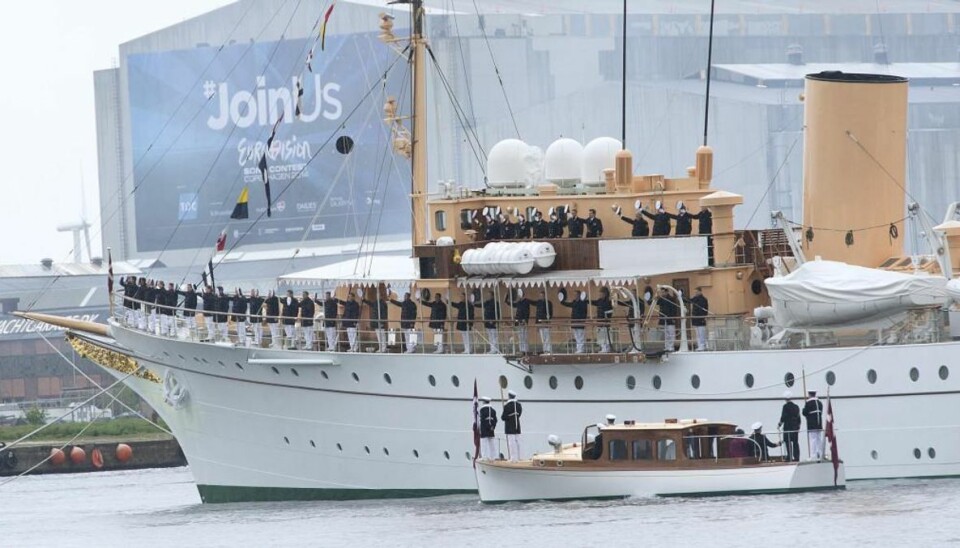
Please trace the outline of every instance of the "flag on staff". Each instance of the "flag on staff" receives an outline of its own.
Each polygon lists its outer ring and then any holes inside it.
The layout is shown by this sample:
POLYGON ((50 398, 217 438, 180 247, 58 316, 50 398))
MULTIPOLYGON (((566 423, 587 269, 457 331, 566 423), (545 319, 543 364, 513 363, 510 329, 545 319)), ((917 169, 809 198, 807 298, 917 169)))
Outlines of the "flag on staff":
POLYGON ((325 37, 327 29, 327 25, 330 18, 333 10, 337 2, 333 2, 326 11, 324 15, 324 20, 322 26, 320 35, 321 41, 321 51, 325 50, 325 37))
POLYGON ((474 468, 477 459, 479 458, 480 448, 480 435, 479 412, 479 404, 477 382, 475 378, 473 390, 473 437, 475 452, 473 459, 474 468))
POLYGON ((248 187, 245 186, 242 190, 230 218, 233 219, 247 219, 249 215, 248 206, 248 187))
POLYGON ((271 194, 266 152, 264 152, 258 164, 264 184, 264 186, 267 204, 267 216, 271 218, 271 211, 272 203, 271 194))
POLYGON ((304 94, 304 89, 300 78, 297 78, 295 82, 296 93, 295 102, 295 116, 299 120, 302 112, 302 98, 304 94))
POLYGON ((224 251, 226 244, 227 235, 226 230, 223 230, 218 237, 216 244, 216 252, 220 252, 224 251))
POLYGON ((108 292, 108 296, 112 295, 114 286, 114 274, 112 266, 112 255, 111 250, 112 249, 108 248, 108 278, 107 282, 108 292))
POLYGON ((272 127, 271 133, 267 140, 266 145, 266 152, 270 151, 272 147, 272 144, 276 136, 277 131, 284 118, 284 111, 281 111, 280 115, 274 123, 272 127))
POLYGON ((202 277, 204 285, 210 285, 211 287, 215 288, 214 268, 213 259, 211 258, 208 262, 207 269, 202 273, 202 277), (209 284, 208 283, 208 273, 209 275, 209 284))
POLYGON ((312 67, 312 63, 314 56, 314 45, 309 51, 306 60, 306 66, 308 70, 312 73, 313 71, 312 67))
POLYGON ((840 461, 834 424, 834 417, 832 409, 832 403, 829 396, 829 392, 828 390, 827 405, 827 411, 825 435, 830 444, 831 450, 831 460, 834 472, 834 485, 837 485, 838 472, 840 461))

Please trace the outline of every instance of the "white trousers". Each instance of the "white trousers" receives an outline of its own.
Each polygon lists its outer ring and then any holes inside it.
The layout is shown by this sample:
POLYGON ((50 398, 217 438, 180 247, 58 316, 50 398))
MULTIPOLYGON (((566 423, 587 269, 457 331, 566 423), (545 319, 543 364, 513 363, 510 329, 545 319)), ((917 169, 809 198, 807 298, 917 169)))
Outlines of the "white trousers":
POLYGON ((227 322, 223 322, 218 324, 220 333, 221 340, 228 342, 230 342, 228 330, 229 326, 227 322))
POLYGON ((444 345, 443 341, 444 335, 444 330, 441 328, 437 329, 433 329, 434 333, 434 337, 435 353, 443 353, 444 349, 444 345))
POLYGON ((551 331, 549 327, 539 327, 538 330, 542 345, 542 349, 543 353, 551 353, 552 351, 551 331))
POLYGON ((134 326, 136 323, 136 316, 134 310, 129 308, 125 310, 125 321, 126 325, 130 326, 134 326))
POLYGON ((496 354, 500 353, 498 341, 498 332, 496 328, 486 328, 486 331, 489 344, 490 347, 488 353, 492 354, 496 354))
POLYGON ((520 434, 507 434, 506 437, 508 447, 509 457, 510 461, 516 461, 520 460, 521 456, 520 449, 520 434))
POLYGON ((253 340, 254 346, 259 347, 261 346, 263 333, 262 324, 258 321, 251 324, 253 332, 253 340))
POLYGON ((382 328, 376 328, 375 332, 378 344, 378 350, 381 354, 387 352, 387 339, 386 330, 382 328))
POLYGON ((672 323, 663 326, 664 332, 664 348, 666 352, 673 352, 675 347, 676 331, 676 326, 672 323))
POLYGON ((268 326, 270 332, 271 338, 271 347, 276 348, 280 348, 280 331, 279 324, 275 323, 269 323, 268 326))
POLYGON ((406 330, 406 353, 414 353, 416 349, 417 340, 416 335, 416 330, 412 328, 406 330))
POLYGON ((313 350, 313 344, 314 326, 302 326, 303 335, 305 350, 309 351, 313 350))
POLYGON ((237 336, 237 340, 238 344, 246 346, 247 342, 246 325, 246 320, 235 320, 235 325, 237 336))
POLYGON ((822 460, 823 456, 823 430, 814 430, 812 431, 808 431, 808 441, 810 449, 811 458, 818 460, 822 460))
POLYGON ((496 441, 496 437, 485 437, 480 439, 480 458, 484 460, 495 460, 498 458, 496 441))
POLYGON ((284 325, 285 340, 286 346, 291 347, 295 347, 296 343, 294 336, 295 336, 295 325, 284 325))
POLYGON ((517 332, 519 351, 522 353, 528 353, 528 334, 527 327, 525 324, 517 327, 517 332))
POLYGON ((707 349, 706 340, 706 326, 695 326, 695 330, 697 339, 697 351, 704 351, 707 349))
POLYGON ((157 324, 157 311, 154 307, 150 312, 148 326, 149 331, 155 332, 157 324))
POLYGON ((586 334, 584 327, 577 327, 573 329, 573 333, 575 341, 575 347, 576 345, 575 353, 579 354, 584 353, 585 349, 586 334))
POLYGON ((472 334, 470 330, 460 331, 460 334, 464 350, 463 351, 464 354, 468 354, 472 353, 472 334))
POLYGON ((596 332, 598 341, 600 348, 600 353, 608 353, 611 351, 610 344, 610 336, 608 327, 597 327, 596 332))
POLYGON ((349 345, 349 352, 358 352, 358 333, 356 327, 348 327, 346 329, 348 337, 349 345))
POLYGON ((334 327, 324 327, 324 331, 326 343, 326 351, 337 351, 337 329, 334 325, 334 327))
POLYGON ((136 325, 137 329, 142 330, 146 330, 146 323, 145 316, 143 308, 136 310, 135 317, 136 315, 136 325))
POLYGON ((191 338, 195 335, 196 331, 196 316, 189 316, 184 318, 184 322, 186 325, 188 332, 187 337, 191 338))

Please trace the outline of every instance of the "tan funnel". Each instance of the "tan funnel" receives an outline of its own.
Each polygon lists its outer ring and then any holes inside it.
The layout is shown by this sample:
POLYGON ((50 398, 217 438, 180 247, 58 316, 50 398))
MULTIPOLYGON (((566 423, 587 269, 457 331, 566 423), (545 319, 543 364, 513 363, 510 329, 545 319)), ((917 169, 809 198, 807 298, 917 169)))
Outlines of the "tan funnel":
POLYGON ((898 226, 901 238, 890 238, 889 225, 905 217, 906 127, 908 83, 906 78, 886 75, 822 72, 806 76, 805 96, 803 239, 807 258, 820 257, 870 267, 877 267, 887 258, 902 254, 903 223, 898 226), (813 241, 806 238, 810 226, 813 230, 813 241), (847 233, 853 229, 851 244, 847 233))

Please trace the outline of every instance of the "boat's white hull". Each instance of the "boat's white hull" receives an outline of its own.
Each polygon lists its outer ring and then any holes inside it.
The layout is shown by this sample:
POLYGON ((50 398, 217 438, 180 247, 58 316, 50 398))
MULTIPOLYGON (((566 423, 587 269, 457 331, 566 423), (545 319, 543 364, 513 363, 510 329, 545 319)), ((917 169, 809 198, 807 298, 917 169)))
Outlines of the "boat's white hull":
MULTIPOLYGON (((960 343, 775 351, 679 353, 662 363, 538 367, 529 373, 498 356, 338 354, 222 347, 161 338, 113 326, 116 341, 141 363, 162 377, 170 371, 188 392, 178 409, 164 402, 163 385, 131 377, 128 383, 154 406, 179 439, 205 501, 431 495, 477 489, 472 468, 472 400, 474 378, 482 394, 499 397, 502 376, 524 403, 522 452, 547 449, 546 436, 552 433, 574 442, 581 434, 570 427, 595 422, 610 412, 622 419, 659 420, 669 417, 721 418, 747 425, 761 419, 769 432, 776 430, 786 373, 795 375, 794 394, 802 393, 801 371, 807 371, 806 385, 826 393, 825 375, 831 371, 837 379, 831 389, 839 434, 839 447, 850 479, 960 475, 960 427, 955 417, 960 405, 960 366, 943 381, 937 371, 942 366, 952 367, 960 353, 960 343), (251 361, 306 358, 333 361, 336 365, 272 365, 251 361), (877 371, 876 383, 867 381, 870 369, 877 371), (911 381, 910 368, 918 368, 918 381, 911 381), (747 374, 753 376, 753 388, 744 386, 747 374), (690 385, 694 374, 700 379, 698 390, 690 385), (660 389, 653 388, 653 377, 660 377, 660 389), (582 389, 576 389, 575 377, 582 377, 582 389), (628 377, 634 377, 635 388, 628 387, 628 377)), ((806 456, 806 436, 801 432, 801 452, 806 456)))
POLYGON ((523 468, 492 462, 478 462, 475 470, 481 501, 490 503, 514 501, 590 499, 605 498, 622 498, 634 496, 696 496, 742 494, 764 494, 833 489, 845 487, 843 463, 839 464, 836 486, 832 463, 828 461, 705 470, 595 471, 588 471, 565 468, 523 468))

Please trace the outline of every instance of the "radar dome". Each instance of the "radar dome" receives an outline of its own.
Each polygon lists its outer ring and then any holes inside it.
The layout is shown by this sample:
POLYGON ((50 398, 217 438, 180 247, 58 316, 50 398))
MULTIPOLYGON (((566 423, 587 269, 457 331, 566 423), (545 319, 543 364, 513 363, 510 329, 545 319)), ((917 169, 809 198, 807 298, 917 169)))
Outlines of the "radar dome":
POLYGON ((516 139, 508 139, 497 142, 489 151, 487 161, 487 175, 490 186, 499 188, 510 187, 520 187, 525 186, 528 177, 527 158, 530 147, 523 141, 516 139))
POLYGON ((566 138, 560 138, 552 143, 547 149, 544 158, 544 175, 546 180, 561 187, 571 187, 580 182, 581 172, 581 164, 584 150, 582 145, 574 139, 566 138))
POLYGON ((616 154, 622 147, 621 142, 611 137, 599 137, 592 140, 584 147, 581 166, 581 180, 584 185, 593 186, 601 186, 605 185, 604 169, 615 169, 615 160, 616 154))

